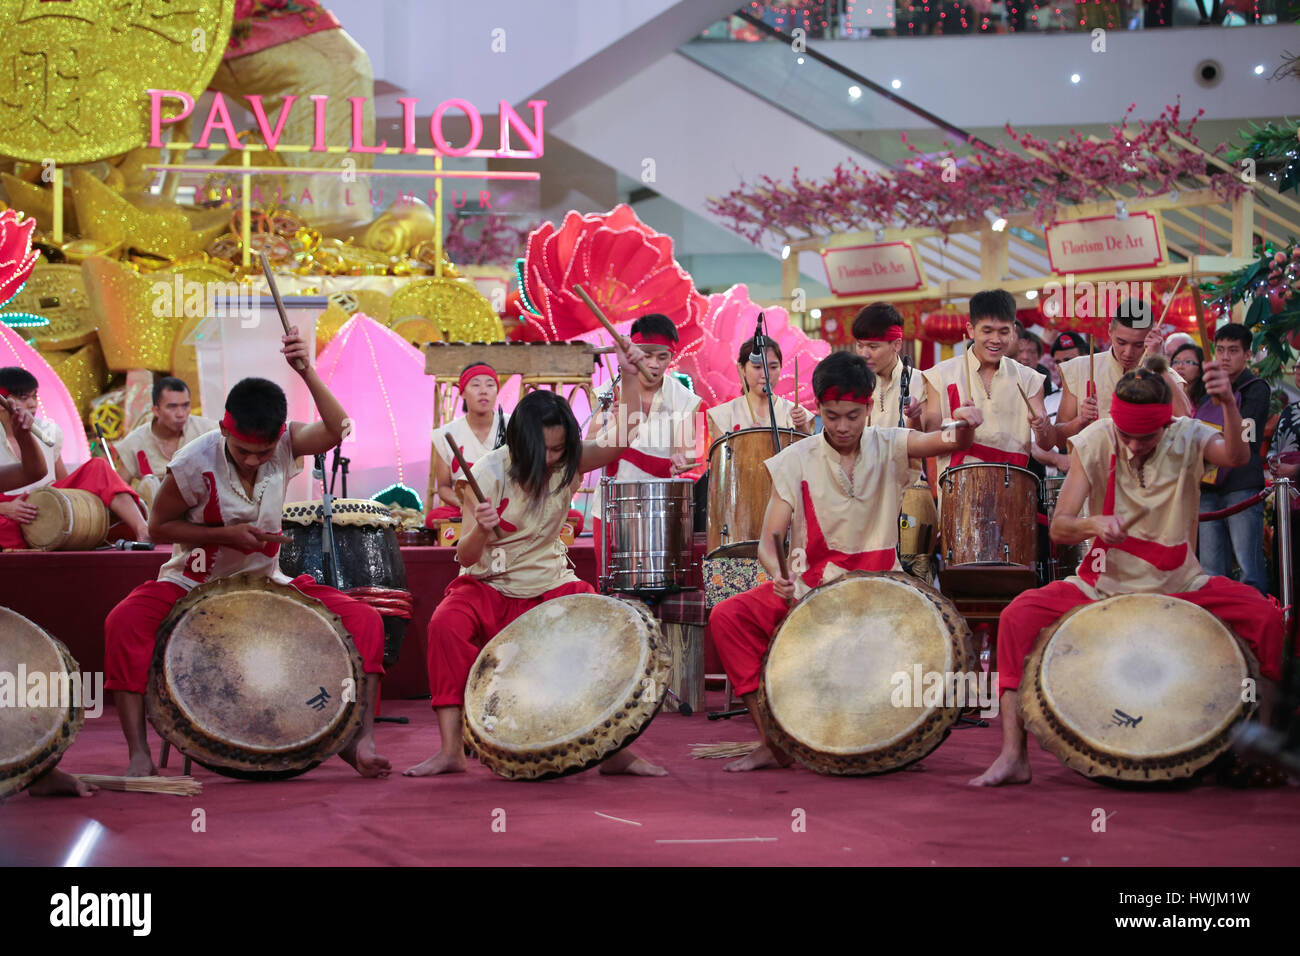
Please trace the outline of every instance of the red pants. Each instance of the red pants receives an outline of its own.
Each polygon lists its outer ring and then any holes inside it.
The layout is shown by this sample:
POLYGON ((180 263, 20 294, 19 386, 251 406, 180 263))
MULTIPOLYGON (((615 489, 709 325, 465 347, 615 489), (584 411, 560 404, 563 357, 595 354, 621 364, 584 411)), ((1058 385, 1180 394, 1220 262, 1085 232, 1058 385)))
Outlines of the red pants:
MULTIPOLYGON (((110 612, 105 622, 105 689, 145 693, 155 648, 157 631, 175 603, 188 592, 175 583, 155 580, 139 585, 110 612)), ((292 580, 291 585, 307 596, 322 602, 330 612, 339 616, 363 659, 363 671, 368 674, 383 674, 384 632, 382 618, 372 607, 348 597, 337 590, 317 583, 309 575, 302 575, 292 580)))
MULTIPOLYGON (((128 494, 140 505, 139 496, 119 478, 105 459, 93 458, 68 474, 65 478, 49 483, 48 487, 78 489, 90 492, 100 498, 106 507, 110 507, 114 497, 119 494, 128 494)), ((0 518, 0 549, 24 549, 28 547, 22 535, 20 524, 8 518, 0 518)), ((12 496, 0 494, 0 502, 18 500, 26 495, 12 496)))
MULTIPOLYGON (((1263 676, 1279 680, 1283 635, 1283 619, 1279 608, 1253 588, 1221 576, 1214 576, 1200 590, 1170 595, 1197 605, 1221 620, 1249 645, 1259 662, 1263 676)), ((1001 613, 998 626, 998 647, 999 692, 1018 689, 1026 656, 1032 652, 1040 634, 1074 607, 1092 602, 1075 586, 1064 581, 1057 581, 1044 587, 1020 593, 1001 613)))
POLYGON ((789 613, 790 606, 776 595, 772 581, 768 581, 758 587, 726 599, 714 607, 710 613, 708 625, 717 652, 735 693, 743 695, 757 690, 764 655, 778 626, 789 613))
POLYGON ((594 593, 595 589, 589 584, 581 581, 567 583, 533 598, 513 598, 505 596, 489 585, 469 575, 460 575, 449 585, 428 626, 427 659, 433 707, 463 706, 465 689, 470 671, 482 646, 522 614, 548 600, 568 594, 594 593))

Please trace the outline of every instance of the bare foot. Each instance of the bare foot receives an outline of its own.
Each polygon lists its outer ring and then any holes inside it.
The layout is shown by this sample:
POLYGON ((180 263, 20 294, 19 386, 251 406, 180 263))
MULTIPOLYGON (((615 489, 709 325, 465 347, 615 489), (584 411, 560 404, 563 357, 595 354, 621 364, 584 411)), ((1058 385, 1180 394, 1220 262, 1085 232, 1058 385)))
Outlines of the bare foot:
POLYGON ((39 778, 26 788, 28 793, 33 796, 70 796, 89 797, 100 788, 92 784, 85 783, 76 777, 61 770, 56 767, 39 778))
POLYGON ((773 767, 789 767, 792 758, 782 752, 764 744, 742 758, 725 765, 724 770, 730 772, 741 772, 773 767))
POLYGON ((622 750, 608 758, 600 764, 599 772, 603 775, 665 776, 669 773, 663 768, 648 761, 627 750, 622 750))
POLYGON ((1003 752, 983 774, 968 781, 968 785, 974 786, 987 787, 1015 784, 1028 784, 1031 780, 1031 771, 1026 753, 1007 754, 1003 752))
POLYGON ((466 772, 466 759, 462 748, 458 746, 450 751, 440 751, 431 757, 409 768, 403 772, 403 776, 417 777, 466 772))
POLYGON ((391 766, 389 760, 377 754, 372 739, 368 738, 362 741, 355 741, 340 752, 339 756, 356 770, 362 776, 368 778, 378 778, 387 777, 391 771, 391 766))
POLYGON ((157 776, 158 770, 151 758, 151 753, 147 748, 132 755, 125 776, 134 777, 157 776))

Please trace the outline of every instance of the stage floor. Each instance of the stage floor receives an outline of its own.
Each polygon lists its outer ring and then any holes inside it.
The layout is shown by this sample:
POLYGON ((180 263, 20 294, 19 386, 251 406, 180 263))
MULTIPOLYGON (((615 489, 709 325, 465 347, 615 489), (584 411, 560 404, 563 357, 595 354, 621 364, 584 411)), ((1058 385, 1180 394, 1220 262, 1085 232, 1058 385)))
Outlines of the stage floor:
MULTIPOLYGON (((467 774, 439 778, 363 780, 338 759, 294 780, 272 783, 237 782, 195 767, 205 790, 199 797, 101 792, 88 799, 36 799, 21 793, 0 807, 0 864, 58 865, 90 819, 106 828, 86 864, 95 866, 601 865, 627 865, 1182 866, 1292 866, 1300 864, 1300 802, 1293 788, 1239 791, 1209 785, 1173 792, 1119 790, 1078 777, 1031 743, 1034 784, 997 790, 974 790, 965 782, 985 768, 998 748, 999 727, 958 729, 918 770, 870 778, 829 778, 801 769, 725 774, 722 761, 689 759, 690 744, 756 738, 748 718, 711 722, 701 715, 661 714, 633 748, 671 771, 666 778, 608 778, 593 772, 542 783, 506 782, 472 760, 467 774), (202 808, 207 831, 193 832, 194 810, 202 808), (1107 815, 1106 832, 1093 832, 1099 809, 1107 815), (805 832, 794 831, 801 810, 805 832)), ((404 701, 386 704, 387 714, 410 716, 410 725, 379 724, 376 743, 399 772, 436 749, 437 727, 427 704, 404 701)), ((112 708, 87 724, 61 765, 70 772, 121 773, 126 752, 112 708)), ((176 755, 167 773, 181 772, 176 755)))

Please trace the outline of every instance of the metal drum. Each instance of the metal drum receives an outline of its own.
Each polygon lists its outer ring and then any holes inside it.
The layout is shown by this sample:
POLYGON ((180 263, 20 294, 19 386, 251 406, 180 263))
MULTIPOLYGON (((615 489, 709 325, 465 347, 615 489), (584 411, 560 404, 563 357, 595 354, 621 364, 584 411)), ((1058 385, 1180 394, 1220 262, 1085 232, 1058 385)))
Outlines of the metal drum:
MULTIPOLYGON (((1049 550, 1045 560, 1046 582, 1064 579, 1074 574, 1092 544, 1090 539, 1071 545, 1058 544, 1049 540, 1049 550)), ((1050 525, 1061 490, 1065 481, 1065 476, 1051 476, 1042 480, 1042 509, 1050 525)), ((1086 499, 1079 514, 1087 515, 1088 511, 1086 499)))
POLYGON ((519 616, 484 646, 470 672, 465 692, 463 742, 494 772, 509 779, 540 780, 572 774, 593 767, 631 743, 645 728, 663 703, 672 659, 655 619, 639 603, 591 594, 575 594, 548 600, 519 616))
POLYGON ((1188 778, 1227 750, 1236 727, 1249 718, 1257 704, 1241 700, 1246 679, 1258 680, 1258 667, 1249 649, 1215 616, 1188 601, 1157 594, 1128 594, 1084 605, 1068 613, 1050 629, 1026 663, 1019 705, 1027 727, 1066 766, 1086 776, 1125 781, 1164 781, 1188 778))
POLYGON ((160 627, 146 697, 147 716, 157 732, 185 755, 217 773, 247 779, 282 779, 306 772, 343 749, 361 728, 363 663, 340 619, 320 602, 260 575, 239 574, 200 586, 178 601, 160 627))
POLYGON ((0 671, 13 679, 15 699, 0 707, 0 799, 20 791, 54 767, 76 737, 84 722, 79 667, 64 645, 30 620, 14 611, 0 606, 0 671), (29 677, 41 674, 46 682, 47 698, 41 701, 29 701, 29 677))
POLYGON ((945 592, 956 591, 995 594, 1013 594, 1038 585, 1037 560, 1037 510, 1040 492, 1038 478, 1030 470, 1004 463, 973 463, 947 468, 939 478, 941 492, 940 511, 941 551, 945 562, 939 578, 945 592))
POLYGON ((601 578, 602 590, 617 592, 664 592, 680 590, 686 586, 692 560, 693 532, 693 481, 684 478, 617 480, 603 477, 601 484, 603 522, 608 564, 601 578))
MULTIPOLYGON (((388 507, 371 499, 338 499, 332 500, 332 522, 339 564, 335 571, 339 590, 376 608, 383 618, 385 633, 384 663, 389 666, 398 659, 411 614, 412 599, 396 533, 399 522, 388 507)), ((306 574, 324 584, 322 503, 318 500, 285 504, 281 528, 290 541, 282 545, 278 560, 282 571, 291 577, 306 574)))
POLYGON ((815 772, 842 775, 874 774, 900 769, 925 757, 943 742, 965 707, 979 704, 979 690, 969 686, 977 674, 969 626, 953 605, 937 591, 900 572, 854 572, 812 589, 784 618, 768 650, 759 687, 759 706, 776 744, 815 772), (931 673, 953 689, 953 699, 926 706, 924 688, 931 673), (901 695, 900 674, 913 686, 901 695), (964 675, 957 692, 956 674, 964 675))
MULTIPOLYGON (((772 486, 770 475, 763 463, 774 455, 771 428, 750 428, 730 432, 715 440, 708 451, 709 471, 707 517, 707 553, 713 553, 722 546, 741 544, 749 545, 748 556, 754 556, 772 486)), ((790 429, 778 429, 781 449, 808 436, 790 429)))
POLYGON ((87 491, 73 488, 57 488, 45 486, 27 494, 27 502, 37 509, 37 516, 30 522, 20 526, 25 541, 32 548, 42 550, 91 550, 103 543, 109 530, 109 512, 99 497, 87 491))

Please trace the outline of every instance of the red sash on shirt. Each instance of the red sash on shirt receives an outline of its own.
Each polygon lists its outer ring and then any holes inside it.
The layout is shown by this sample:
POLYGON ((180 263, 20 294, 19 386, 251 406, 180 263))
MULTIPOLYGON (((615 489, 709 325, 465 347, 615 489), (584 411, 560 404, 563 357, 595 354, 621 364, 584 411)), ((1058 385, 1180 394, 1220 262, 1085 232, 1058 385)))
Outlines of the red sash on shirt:
MULTIPOLYGON (((625 460, 645 472, 657 478, 672 478, 672 463, 670 459, 650 455, 633 447, 628 447, 622 453, 619 460, 625 460)), ((617 477, 618 460, 605 467, 605 475, 612 478, 617 477)))
MULTIPOLYGON (((1006 451, 978 443, 973 443, 968 450, 955 452, 950 458, 949 467, 955 467, 964 463, 968 456, 974 456, 985 463, 1008 464, 1023 468, 1029 465, 1029 455, 1006 451)), ((955 384, 947 385, 950 408, 954 410, 961 406, 959 391, 955 384)))
POLYGON ((141 477, 153 474, 152 470, 149 464, 147 456, 143 450, 137 451, 137 461, 141 477))
MULTIPOLYGON (((1169 572, 1178 569, 1186 559, 1189 544, 1185 541, 1176 546, 1169 546, 1130 535, 1124 541, 1114 545, 1095 540, 1093 546, 1085 556, 1076 572, 1080 578, 1094 587, 1101 573, 1096 569, 1099 563, 1103 568, 1105 561, 1098 562, 1095 558, 1113 548, 1133 555, 1162 571, 1169 572)), ((1107 488, 1103 508, 1103 516, 1114 516, 1117 461, 1113 453, 1109 463, 1107 488)))
POLYGON ((821 583, 827 565, 832 562, 845 570, 886 571, 893 569, 896 558, 896 549, 892 548, 850 553, 830 549, 817 518, 808 484, 805 480, 800 484, 806 527, 808 569, 801 575, 804 582, 813 588, 821 583))

